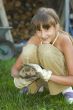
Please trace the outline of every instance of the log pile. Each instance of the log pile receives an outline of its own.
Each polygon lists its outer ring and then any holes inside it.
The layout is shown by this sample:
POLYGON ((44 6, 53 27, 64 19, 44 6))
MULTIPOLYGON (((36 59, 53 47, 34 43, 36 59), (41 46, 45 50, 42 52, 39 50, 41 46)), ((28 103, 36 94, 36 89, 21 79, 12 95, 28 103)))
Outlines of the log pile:
MULTIPOLYGON (((9 23, 9 25, 13 27, 12 32, 13 37, 15 42, 17 42, 23 39, 27 40, 28 39, 30 38, 33 32, 31 29, 30 22, 32 17, 36 11, 39 7, 50 7, 55 9, 58 10, 56 7, 58 6, 58 7, 62 4, 58 3, 61 1, 59 0, 58 1, 57 3, 55 0, 48 1, 50 0, 4 0, 4 4, 8 19, 9 23)), ((62 7, 61 8, 62 10, 62 7)))
POLYGON ((5 9, 6 11, 9 23, 9 25, 13 27, 12 32, 13 37, 16 43, 17 42, 23 39, 27 40, 28 39, 29 39, 32 33, 31 29, 30 26, 31 28, 30 23, 31 19, 35 12, 37 8, 38 8, 44 5, 43 1, 45 0, 35 0, 37 1, 31 0, 4 0, 5 9))

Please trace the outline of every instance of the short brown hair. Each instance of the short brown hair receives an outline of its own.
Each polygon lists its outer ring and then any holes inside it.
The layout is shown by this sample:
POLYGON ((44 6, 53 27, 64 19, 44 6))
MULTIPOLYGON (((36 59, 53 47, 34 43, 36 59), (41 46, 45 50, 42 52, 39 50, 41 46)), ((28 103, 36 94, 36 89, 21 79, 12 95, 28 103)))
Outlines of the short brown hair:
POLYGON ((32 24, 36 26, 41 25, 39 24, 45 25, 47 25, 52 26, 50 25, 56 26, 54 25, 59 24, 59 18, 57 14, 54 10, 55 9, 49 8, 45 8, 41 7, 43 8, 39 8, 37 12, 33 17, 31 21, 32 24))

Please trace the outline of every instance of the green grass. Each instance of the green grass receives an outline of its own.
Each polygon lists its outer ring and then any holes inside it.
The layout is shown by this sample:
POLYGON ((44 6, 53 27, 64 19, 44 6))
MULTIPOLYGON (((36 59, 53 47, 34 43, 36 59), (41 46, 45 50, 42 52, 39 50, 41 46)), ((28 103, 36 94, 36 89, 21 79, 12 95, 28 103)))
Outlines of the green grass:
POLYGON ((0 110, 73 110, 73 105, 71 105, 67 104, 67 103, 64 98, 61 94, 56 96, 50 96, 48 91, 44 91, 43 93, 38 93, 34 95, 30 95, 20 94, 19 90, 16 88, 15 87, 13 83, 13 78, 11 76, 10 72, 11 68, 15 61, 15 59, 10 59, 12 60, 4 61, 0 61, 0 110))

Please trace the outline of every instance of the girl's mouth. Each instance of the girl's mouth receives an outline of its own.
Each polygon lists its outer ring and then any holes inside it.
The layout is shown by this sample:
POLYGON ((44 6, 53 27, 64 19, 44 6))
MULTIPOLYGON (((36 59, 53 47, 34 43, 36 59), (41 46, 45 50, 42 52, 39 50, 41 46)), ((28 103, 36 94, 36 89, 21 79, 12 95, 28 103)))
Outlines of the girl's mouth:
POLYGON ((47 40, 48 38, 48 36, 44 37, 41 37, 42 40, 47 40))

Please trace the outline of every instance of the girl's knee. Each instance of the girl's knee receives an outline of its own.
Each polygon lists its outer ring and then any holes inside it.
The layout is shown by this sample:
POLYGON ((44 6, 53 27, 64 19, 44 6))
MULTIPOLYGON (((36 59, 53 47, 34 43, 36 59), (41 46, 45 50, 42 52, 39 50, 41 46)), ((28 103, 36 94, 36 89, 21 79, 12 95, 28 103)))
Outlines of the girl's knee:
POLYGON ((34 63, 38 62, 37 55, 37 46, 33 44, 27 44, 24 48, 23 46, 22 55, 22 56, 25 62, 26 62, 27 59, 28 63, 30 59, 30 63, 31 61, 33 64, 33 59, 35 62, 34 63))
POLYGON ((47 57, 50 58, 52 54, 54 49, 53 48, 52 46, 48 44, 49 45, 45 44, 42 44, 44 45, 40 45, 38 49, 38 52, 39 56, 43 57, 47 57))
POLYGON ((64 73, 68 72, 66 71, 67 69, 65 63, 65 59, 62 53, 57 49, 53 46, 51 45, 44 45, 46 44, 39 46, 39 51, 38 49, 39 53, 39 59, 40 63, 43 68, 52 70, 55 74, 59 74, 58 73, 65 75, 62 73, 64 73))

